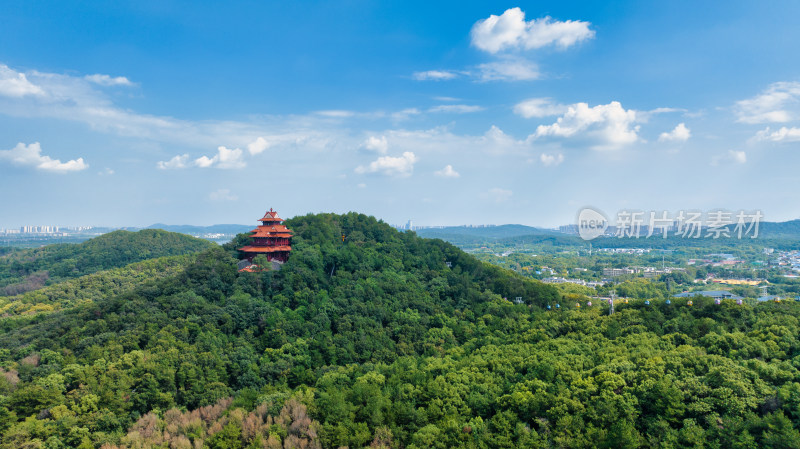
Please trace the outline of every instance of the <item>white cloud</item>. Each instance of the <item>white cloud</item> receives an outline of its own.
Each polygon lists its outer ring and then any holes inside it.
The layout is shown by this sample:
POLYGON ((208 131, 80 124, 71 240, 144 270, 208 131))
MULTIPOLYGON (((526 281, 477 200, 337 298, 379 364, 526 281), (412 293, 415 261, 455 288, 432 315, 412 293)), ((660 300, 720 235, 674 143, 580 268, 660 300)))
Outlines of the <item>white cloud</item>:
POLYGON ((230 189, 220 189, 210 193, 208 198, 213 201, 234 201, 238 200, 238 196, 231 194, 230 189))
POLYGON ((551 44, 563 49, 594 36, 594 31, 590 30, 588 22, 574 21, 553 21, 550 16, 525 22, 525 13, 518 8, 507 9, 500 17, 493 15, 476 23, 471 30, 471 41, 475 47, 493 54, 499 54, 495 60, 460 70, 433 70, 413 73, 412 78, 419 80, 449 80, 461 77, 467 77, 477 81, 527 81, 542 78, 538 65, 521 57, 518 52, 501 53, 502 50, 525 50, 543 47, 551 44))
POLYGON ((11 97, 23 97, 27 95, 40 96, 45 94, 44 90, 40 87, 30 82, 24 73, 17 72, 6 65, 0 63, 0 95, 11 97))
POLYGON ((367 150, 376 152, 381 154, 385 154, 388 150, 388 142, 385 136, 378 137, 370 136, 362 145, 363 148, 367 150))
POLYGON ((520 8, 516 7, 507 10, 500 16, 492 15, 488 18, 476 22, 471 31, 472 44, 479 49, 491 53, 496 53, 506 49, 535 49, 553 44, 563 50, 579 42, 593 38, 596 33, 589 28, 590 22, 567 20, 569 21, 554 21, 549 16, 525 22, 525 14, 520 8))
POLYGON ((356 185, 358 186, 357 187, 361 189, 365 188, 368 186, 364 183, 360 183, 356 185))
MULTIPOLYGON (((460 158, 467 157, 482 157, 488 154, 497 156, 507 154, 528 155, 531 149, 531 144, 524 140, 519 140, 505 133, 496 126, 492 126, 483 134, 476 135, 454 134, 450 126, 440 126, 430 129, 409 130, 403 129, 391 129, 384 131, 393 152, 412 151, 417 155, 428 154, 434 155, 449 153, 454 157, 460 158)), ((443 160, 442 165, 449 161, 443 160)))
POLYGON ((555 166, 561 164, 564 160, 564 155, 559 153, 553 154, 544 154, 544 153, 540 155, 540 161, 546 166, 555 166))
POLYGON ((316 114, 324 117, 333 118, 348 118, 353 116, 356 114, 352 111, 344 110, 323 110, 319 111, 316 111, 316 114))
POLYGON ((172 158, 168 161, 161 161, 157 162, 156 167, 161 170, 174 169, 180 169, 187 168, 187 164, 189 159, 189 155, 187 153, 182 155, 177 155, 172 158))
POLYGON ((726 154, 718 155, 713 157, 711 163, 712 166, 717 166, 726 163, 730 163, 743 164, 747 162, 746 153, 743 151, 729 150, 726 154))
POLYGON ((538 79, 540 75, 537 65, 526 60, 515 58, 505 58, 498 61, 477 65, 478 72, 478 78, 483 81, 521 81, 538 79))
POLYGON ((106 74, 94 74, 92 75, 86 75, 84 78, 89 81, 96 84, 104 86, 134 86, 135 84, 130 81, 127 77, 122 76, 112 77, 106 74))
POLYGON ((229 149, 224 146, 219 146, 217 154, 210 158, 206 156, 202 156, 194 161, 195 165, 201 168, 208 168, 212 167, 222 169, 240 169, 245 167, 246 165, 242 158, 243 153, 241 149, 229 149))
POLYGON ((417 159, 413 152, 408 151, 403 153, 401 157, 383 156, 372 162, 367 166, 360 166, 356 167, 355 172, 360 174, 369 173, 381 173, 388 176, 406 177, 411 175, 413 171, 413 167, 417 159))
MULTIPOLYGON (((540 73, 537 65, 524 59, 517 57, 506 55, 496 60, 491 62, 480 64, 465 70, 457 71, 438 71, 416 72, 411 76, 417 80, 433 80, 440 81, 449 80, 459 77, 466 77, 478 81, 517 81, 534 80, 540 78, 540 73)), ((456 99, 449 99, 443 101, 450 101, 456 99)))
POLYGON ((533 98, 521 102, 514 106, 513 112, 525 118, 538 118, 559 115, 567 111, 568 106, 552 103, 551 98, 533 98))
POLYGON ((436 96, 432 98, 434 99, 434 100, 446 102, 453 102, 460 101, 460 99, 459 98, 444 96, 436 96))
POLYGON ((440 105, 430 108, 427 112, 440 113, 438 112, 447 113, 455 113, 460 114, 478 112, 484 110, 484 108, 480 106, 474 105, 468 105, 456 104, 454 105, 440 105))
POLYGON ((444 70, 430 70, 426 71, 414 72, 411 77, 416 80, 423 81, 431 80, 436 81, 450 80, 455 78, 459 76, 457 72, 444 70))
POLYGON ((453 169, 452 165, 447 164, 442 170, 435 171, 437 172, 433 173, 437 176, 447 178, 456 178, 461 177, 459 173, 453 169))
POLYGON ((777 82, 772 84, 761 94, 749 99, 738 101, 735 106, 734 111, 737 116, 737 121, 749 124, 774 123, 783 123, 798 119, 800 115, 798 108, 800 101, 800 82, 777 82))
POLYGON ((638 134, 639 126, 634 125, 637 121, 637 111, 624 109, 619 102, 613 101, 608 104, 589 107, 587 103, 579 103, 568 106, 566 113, 558 118, 556 122, 550 125, 540 125, 530 137, 535 139, 547 136, 555 136, 568 138, 579 135, 585 135, 595 141, 594 149, 614 149, 624 145, 633 143, 639 140, 638 134))
POLYGON ((114 170, 108 167, 105 168, 105 169, 99 172, 98 171, 98 175, 105 176, 110 176, 114 174, 115 172, 114 170))
POLYGON ((661 107, 657 108, 643 112, 651 115, 681 112, 687 115, 688 111, 683 108, 661 107))
POLYGON ((254 141, 247 145, 248 152, 252 155, 256 155, 261 153, 270 147, 270 143, 263 137, 259 137, 254 141))
POLYGON ((62 163, 59 159, 53 159, 48 156, 41 154, 41 145, 37 142, 27 145, 19 142, 16 147, 10 150, 0 150, 0 159, 4 159, 9 161, 13 164, 21 166, 32 166, 39 170, 61 173, 84 170, 90 166, 81 158, 62 163))
POLYGON ((415 108, 407 108, 400 111, 392 113, 391 117, 395 120, 408 120, 411 116, 415 116, 423 113, 419 109, 415 108))
POLYGON ((742 164, 746 162, 746 153, 743 151, 738 151, 730 150, 730 155, 733 161, 737 163, 741 163, 742 164))
POLYGON ((476 143, 478 143, 483 151, 495 154, 516 153, 526 153, 530 147, 528 143, 515 139, 504 132, 496 125, 492 125, 482 137, 476 139, 476 143))
POLYGON ((480 196, 486 198, 498 203, 505 202, 509 200, 513 194, 513 191, 496 187, 490 189, 485 193, 480 196))
POLYGON ((669 132, 665 132, 661 133, 658 140, 661 142, 686 142, 691 136, 690 130, 686 127, 684 123, 679 123, 673 130, 669 132))
POLYGON ((789 128, 783 127, 775 131, 770 131, 772 130, 768 127, 763 130, 758 132, 755 137, 755 140, 777 142, 795 142, 800 141, 800 128, 794 127, 789 128))

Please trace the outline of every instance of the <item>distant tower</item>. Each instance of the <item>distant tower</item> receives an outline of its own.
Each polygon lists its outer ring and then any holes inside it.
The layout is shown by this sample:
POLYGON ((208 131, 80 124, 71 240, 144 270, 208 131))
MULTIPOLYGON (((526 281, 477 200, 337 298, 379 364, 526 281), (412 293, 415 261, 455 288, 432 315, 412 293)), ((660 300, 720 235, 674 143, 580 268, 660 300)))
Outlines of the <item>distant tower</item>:
POLYGON ((406 230, 413 230, 413 224, 411 219, 409 219, 406 225, 406 230))
POLYGON ((276 212, 270 209, 260 220, 263 224, 251 231, 253 244, 237 249, 244 253, 246 259, 252 262, 256 255, 260 254, 264 254, 269 261, 285 262, 291 250, 291 239, 293 232, 280 223, 285 220, 280 218, 276 212))

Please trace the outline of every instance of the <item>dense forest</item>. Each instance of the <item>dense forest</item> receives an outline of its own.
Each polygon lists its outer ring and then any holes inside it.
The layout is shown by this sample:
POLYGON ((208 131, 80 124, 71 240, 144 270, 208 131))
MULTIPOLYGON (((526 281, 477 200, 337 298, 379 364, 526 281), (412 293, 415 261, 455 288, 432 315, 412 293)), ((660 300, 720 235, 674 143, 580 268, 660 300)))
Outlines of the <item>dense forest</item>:
POLYGON ((212 243, 180 234, 157 230, 145 230, 134 232, 120 230, 105 234, 79 244, 56 244, 34 249, 12 250, 6 248, 6 252, 0 252, 0 296, 9 296, 18 294, 62 281, 113 268, 123 267, 135 262, 166 256, 186 254, 211 247, 212 243))
MULTIPOLYGON (((290 259, 279 271, 237 273, 237 247, 248 239, 244 234, 222 248, 171 234, 120 234, 86 252, 87 266, 77 263, 50 285, 0 300, 0 448, 462 448, 703 448, 800 448, 800 305, 793 302, 746 305, 695 298, 694 305, 638 300, 618 305, 613 315, 604 306, 582 307, 550 286, 478 260, 443 241, 422 239, 410 232, 402 233, 370 217, 354 213, 306 215, 285 222, 296 234, 290 259), (164 255, 158 240, 175 245, 164 255), (126 256, 124 248, 141 248, 126 256)), ((41 267, 52 271, 63 259, 39 257, 41 267)), ((6 278, 31 276, 17 264, 6 278)), ((25 266, 18 252, 6 256, 25 266)))

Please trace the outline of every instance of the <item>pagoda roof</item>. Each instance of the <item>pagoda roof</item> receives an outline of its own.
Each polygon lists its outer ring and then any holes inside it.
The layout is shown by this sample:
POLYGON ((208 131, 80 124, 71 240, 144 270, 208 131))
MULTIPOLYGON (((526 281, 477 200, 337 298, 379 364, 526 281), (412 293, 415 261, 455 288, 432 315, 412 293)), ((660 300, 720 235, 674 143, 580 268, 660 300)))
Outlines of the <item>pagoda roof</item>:
POLYGON ((279 217, 277 212, 270 208, 270 210, 265 213, 264 217, 263 217, 257 221, 267 221, 276 221, 280 222, 284 221, 283 219, 279 217))
POLYGON ((286 252, 291 251, 291 246, 276 246, 272 247, 252 246, 246 246, 238 249, 243 252, 259 253, 282 252, 286 252))
POLYGON ((262 226, 251 231, 251 237, 293 237, 293 232, 287 228, 283 226, 274 226, 270 227, 266 226, 262 226))

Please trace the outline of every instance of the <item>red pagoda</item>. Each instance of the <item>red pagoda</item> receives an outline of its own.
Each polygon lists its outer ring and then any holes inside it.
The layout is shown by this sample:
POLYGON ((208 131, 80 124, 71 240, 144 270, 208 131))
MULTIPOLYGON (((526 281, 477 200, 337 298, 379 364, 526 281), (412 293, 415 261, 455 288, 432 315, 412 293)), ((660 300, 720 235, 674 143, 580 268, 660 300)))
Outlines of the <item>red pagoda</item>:
POLYGON ((287 227, 280 223, 284 220, 271 208, 260 220, 262 224, 252 231, 252 244, 238 249, 240 251, 244 253, 246 259, 251 262, 259 254, 264 254, 269 261, 286 262, 290 251, 291 251, 290 240, 293 234, 287 227))

